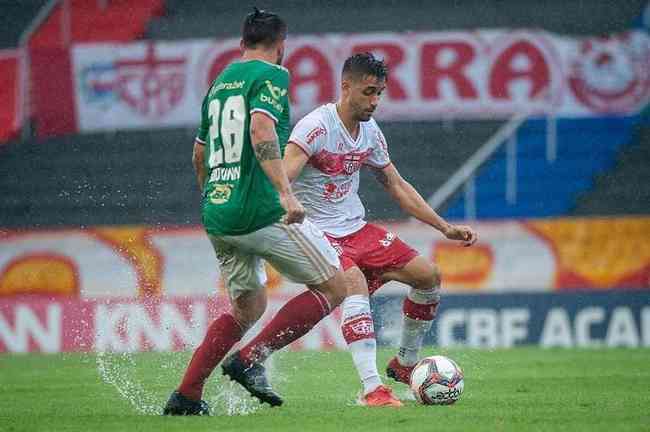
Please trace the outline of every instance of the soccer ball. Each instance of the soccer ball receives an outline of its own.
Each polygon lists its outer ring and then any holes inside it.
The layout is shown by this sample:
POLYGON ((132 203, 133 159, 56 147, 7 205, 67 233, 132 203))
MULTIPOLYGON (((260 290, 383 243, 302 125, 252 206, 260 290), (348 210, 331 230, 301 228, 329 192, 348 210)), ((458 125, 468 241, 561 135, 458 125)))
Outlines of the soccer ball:
POLYGON ((460 397, 463 391, 464 385, 464 375, 460 367, 452 360, 444 356, 437 355, 422 359, 414 368, 411 377, 411 382, 410 387, 419 403, 426 405, 447 405, 455 403, 460 397))

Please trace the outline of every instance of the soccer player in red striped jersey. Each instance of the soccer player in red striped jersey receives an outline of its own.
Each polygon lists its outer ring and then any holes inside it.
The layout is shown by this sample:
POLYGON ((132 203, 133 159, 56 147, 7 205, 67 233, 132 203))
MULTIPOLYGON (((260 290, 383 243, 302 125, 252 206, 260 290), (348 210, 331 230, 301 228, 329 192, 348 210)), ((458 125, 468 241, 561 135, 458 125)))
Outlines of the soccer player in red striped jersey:
POLYGON ((408 384, 411 371, 416 363, 423 339, 430 328, 440 301, 440 273, 436 266, 383 227, 365 221, 365 210, 358 195, 360 167, 367 166, 389 194, 405 212, 442 233, 447 238, 469 247, 477 241, 477 234, 470 227, 450 224, 437 214, 408 182, 402 178, 390 159, 385 138, 372 116, 384 91, 388 72, 384 63, 368 53, 353 55, 345 61, 342 73, 341 95, 337 103, 330 103, 317 108, 297 123, 289 139, 284 160, 297 197, 305 207, 307 216, 326 234, 337 251, 345 272, 348 295, 342 305, 342 329, 364 388, 359 402, 366 405, 399 405, 389 389, 381 383, 376 364, 376 347, 369 298, 380 286, 389 281, 399 281, 411 287, 403 304, 403 325, 399 353, 388 363, 387 374, 397 381, 408 384))

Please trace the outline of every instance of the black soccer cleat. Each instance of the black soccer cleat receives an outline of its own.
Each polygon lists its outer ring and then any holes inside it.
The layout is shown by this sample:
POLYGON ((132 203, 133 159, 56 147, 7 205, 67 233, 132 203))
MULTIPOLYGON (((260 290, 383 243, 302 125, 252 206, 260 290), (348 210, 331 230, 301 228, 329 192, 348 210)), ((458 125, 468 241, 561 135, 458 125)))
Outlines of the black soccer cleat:
POLYGON ((231 380, 235 381, 244 387, 251 395, 255 397, 263 403, 267 403, 273 407, 283 405, 283 399, 272 388, 266 376, 266 372, 264 366, 259 363, 255 363, 248 367, 244 364, 239 355, 238 350, 223 361, 222 366, 223 375, 228 376, 231 380))
POLYGON ((163 415, 182 416, 192 416, 196 415, 201 416, 210 416, 208 404, 204 400, 196 401, 192 400, 186 397, 176 390, 171 395, 163 411, 163 415))

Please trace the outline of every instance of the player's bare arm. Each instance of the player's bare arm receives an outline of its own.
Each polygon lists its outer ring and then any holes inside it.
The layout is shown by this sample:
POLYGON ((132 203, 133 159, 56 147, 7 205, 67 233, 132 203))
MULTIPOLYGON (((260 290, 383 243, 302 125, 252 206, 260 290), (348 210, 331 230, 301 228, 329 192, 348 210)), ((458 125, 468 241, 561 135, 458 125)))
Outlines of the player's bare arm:
POLYGON ((258 112, 253 112, 251 119, 250 131, 251 141, 256 157, 265 173, 278 192, 280 197, 280 201, 286 212, 285 220, 287 224, 294 223, 300 223, 304 218, 305 211, 292 192, 289 180, 285 171, 281 157, 277 134, 275 130, 275 123, 268 115, 258 112))
POLYGON ((433 227, 442 233, 448 239, 461 241, 464 246, 470 246, 476 242, 477 238, 477 233, 468 226, 460 225, 454 225, 447 222, 433 210, 417 191, 414 187, 401 176, 392 163, 383 168, 373 168, 373 172, 377 180, 381 183, 384 188, 406 213, 433 227))
POLYGON ((293 182, 300 174, 304 166, 308 160, 307 154, 296 144, 290 141, 286 147, 283 161, 290 182, 293 182))
POLYGON ((192 160, 193 166, 196 174, 199 188, 202 193, 205 182, 207 175, 207 170, 204 162, 205 160, 205 145, 199 141, 195 140, 193 149, 192 160))

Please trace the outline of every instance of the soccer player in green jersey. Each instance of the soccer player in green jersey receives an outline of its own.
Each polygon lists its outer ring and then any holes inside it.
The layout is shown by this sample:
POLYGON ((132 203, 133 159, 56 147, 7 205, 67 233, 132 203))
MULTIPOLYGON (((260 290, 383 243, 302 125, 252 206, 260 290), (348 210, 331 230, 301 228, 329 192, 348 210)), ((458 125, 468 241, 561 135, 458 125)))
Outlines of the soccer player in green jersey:
POLYGON ((282 160, 289 131, 288 71, 280 65, 288 27, 278 15, 256 9, 244 19, 242 31, 242 58, 224 69, 212 84, 203 102, 200 125, 194 146, 193 161, 202 193, 202 221, 215 251, 232 305, 232 310, 221 315, 210 325, 203 341, 194 353, 179 387, 172 394, 163 412, 172 415, 209 415, 208 405, 201 399, 205 381, 231 348, 262 315, 266 308, 264 260, 292 280, 307 285, 308 290, 290 300, 261 332, 262 336, 276 335, 273 346, 263 345, 254 361, 246 361, 237 355, 230 356, 222 365, 223 371, 261 401, 273 406, 282 405, 282 399, 269 385, 262 362, 272 352, 292 342, 306 333, 343 300, 346 292, 337 254, 319 229, 304 218, 304 209, 293 194, 282 160))

